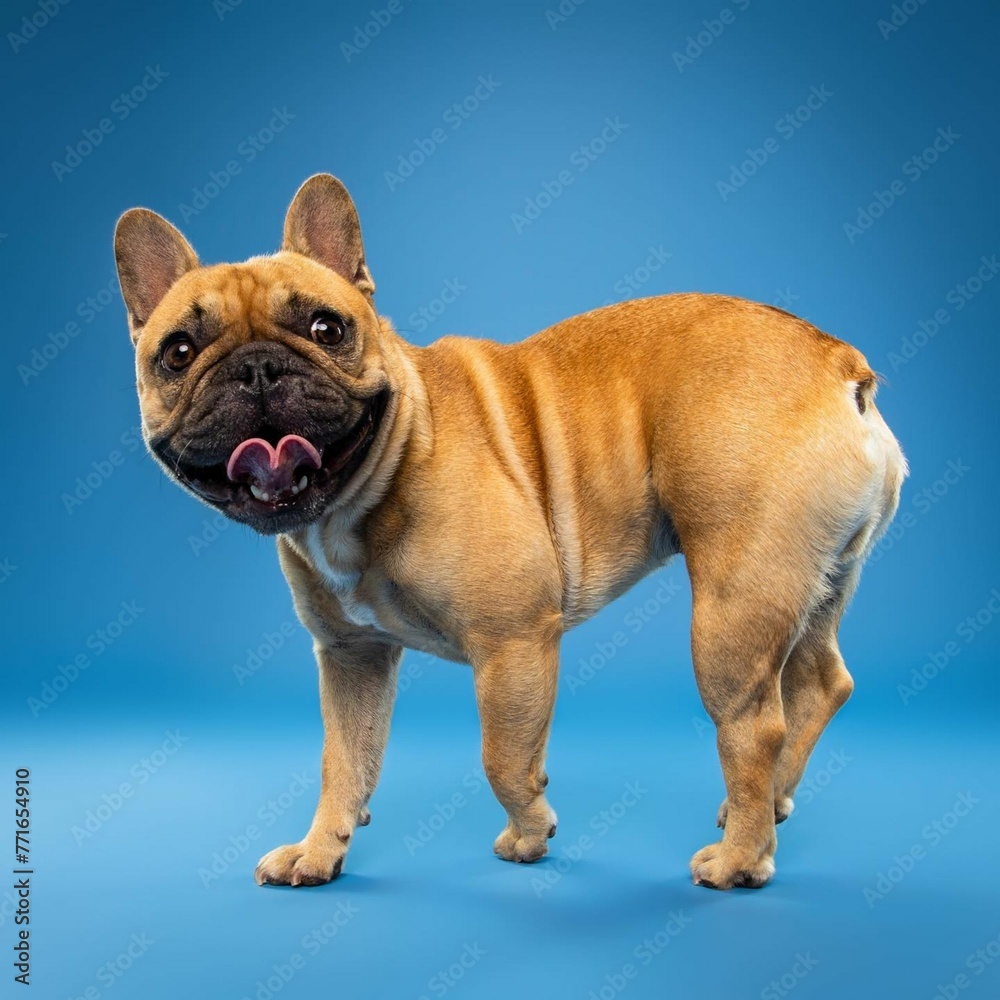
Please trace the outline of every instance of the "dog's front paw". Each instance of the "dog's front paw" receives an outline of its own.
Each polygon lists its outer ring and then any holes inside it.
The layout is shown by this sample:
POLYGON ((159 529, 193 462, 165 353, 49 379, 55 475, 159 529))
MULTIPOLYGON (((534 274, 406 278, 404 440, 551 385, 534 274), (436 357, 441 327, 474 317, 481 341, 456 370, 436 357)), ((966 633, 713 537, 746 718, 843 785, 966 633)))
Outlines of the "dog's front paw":
POLYGON ((774 864, 770 854, 757 858, 748 857, 721 841, 704 847, 692 857, 690 864, 693 884, 718 889, 728 889, 734 887, 758 888, 766 884, 774 874, 774 864))
POLYGON ((319 848, 304 841, 298 844, 286 845, 273 850, 260 859, 254 874, 256 882, 260 885, 316 886, 329 882, 341 873, 345 852, 327 848, 319 848))

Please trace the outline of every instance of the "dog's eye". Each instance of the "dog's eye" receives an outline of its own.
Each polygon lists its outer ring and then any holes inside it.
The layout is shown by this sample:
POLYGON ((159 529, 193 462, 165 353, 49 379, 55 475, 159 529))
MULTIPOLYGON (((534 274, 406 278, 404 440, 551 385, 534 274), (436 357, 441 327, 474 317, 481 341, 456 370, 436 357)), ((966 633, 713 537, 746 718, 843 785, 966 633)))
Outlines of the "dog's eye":
POLYGON ((340 343, 344 338, 345 332, 343 320, 335 314, 327 312, 318 312, 313 318, 310 329, 310 335, 313 341, 322 346, 333 346, 340 343))
POLYGON ((197 352, 195 346, 186 334, 180 333, 172 336, 162 349, 160 360, 162 367, 171 372, 179 372, 189 366, 194 359, 197 352))

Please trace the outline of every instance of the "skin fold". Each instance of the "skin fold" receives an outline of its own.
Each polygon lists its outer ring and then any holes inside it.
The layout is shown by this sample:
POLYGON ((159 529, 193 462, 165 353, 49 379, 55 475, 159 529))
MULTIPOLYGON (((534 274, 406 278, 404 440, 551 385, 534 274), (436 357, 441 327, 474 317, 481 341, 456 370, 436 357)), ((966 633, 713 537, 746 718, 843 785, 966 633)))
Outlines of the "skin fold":
POLYGON ((260 884, 314 885, 338 875, 357 825, 365 825, 387 738, 400 658, 405 646, 471 665, 480 714, 484 770, 508 820, 493 848, 505 860, 527 862, 543 857, 557 822, 546 796, 545 750, 557 690, 560 636, 682 551, 693 591, 692 653, 700 694, 716 728, 727 797, 718 814, 723 837, 693 855, 693 881, 716 888, 763 885, 774 873, 775 825, 787 816, 811 750, 853 686, 837 646, 837 628, 867 555, 894 515, 907 465, 874 403, 876 378, 859 351, 783 311, 735 298, 693 293, 630 301, 574 317, 515 345, 449 336, 423 349, 406 343, 376 311, 355 207, 340 181, 318 174, 303 185, 288 211, 281 251, 243 263, 202 266, 181 234, 147 209, 132 209, 119 222, 114 244, 135 352, 145 439, 169 476, 234 519, 277 537, 277 551, 301 620, 315 640, 325 734, 320 801, 305 838, 264 855, 255 874, 260 884), (241 439, 298 434, 318 446, 324 461, 308 488, 272 510, 219 472, 241 439), (194 357, 181 372, 166 369, 163 350, 183 333, 194 357), (344 337, 336 345, 316 341, 317 315, 333 317, 344 337))

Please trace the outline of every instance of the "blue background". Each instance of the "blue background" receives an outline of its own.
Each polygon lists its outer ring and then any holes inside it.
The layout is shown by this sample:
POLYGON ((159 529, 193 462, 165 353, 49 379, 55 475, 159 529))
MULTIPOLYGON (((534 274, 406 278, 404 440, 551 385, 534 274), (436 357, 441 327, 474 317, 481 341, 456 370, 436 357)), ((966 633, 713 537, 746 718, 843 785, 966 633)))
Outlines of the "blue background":
MULTIPOLYGON (((934 997, 965 974, 964 996, 995 996, 1000 986, 997 833, 997 591, 997 282, 965 283, 998 251, 996 5, 907 0, 887 38, 876 22, 893 17, 892 3, 732 2, 724 24, 721 0, 668 4, 587 0, 560 22, 547 19, 547 2, 402 4, 364 48, 344 49, 371 17, 366 3, 68 3, 26 41, 22 20, 41 8, 21 0, 4 6, 0 70, 5 95, 0 257, 5 289, 2 419, 7 457, 0 599, 5 616, 2 787, 16 765, 32 768, 34 995, 46 998, 279 997, 764 997, 934 997), (840 632, 858 691, 818 746, 795 816, 779 830, 778 875, 762 892, 713 893, 688 884, 687 859, 712 839, 722 777, 689 666, 689 592, 680 560, 568 636, 549 767, 560 828, 549 858, 535 867, 500 864, 489 851, 504 816, 478 775, 478 732, 469 670, 409 655, 382 781, 340 881, 316 890, 259 890, 250 877, 258 856, 305 833, 314 807, 321 735, 309 638, 295 621, 271 542, 224 523, 169 484, 136 444, 132 357, 113 274, 111 227, 124 208, 146 204, 180 224, 204 261, 238 260, 276 248, 285 208, 300 181, 317 170, 340 175, 358 202, 381 309, 419 344, 451 331, 514 341, 557 320, 624 296, 698 289, 738 294, 784 306, 860 347, 887 379, 879 403, 912 463, 894 536, 882 544, 840 632), (438 127, 447 138, 399 184, 386 178, 438 127), (573 180, 525 227, 513 219, 566 169, 573 180), (578 150, 600 135, 607 117, 628 126, 581 172, 578 150), (444 117, 484 76, 499 84, 467 118, 444 117), (894 202, 858 233, 844 229, 897 180, 894 202), (149 65, 168 74, 131 110, 115 99, 143 82, 149 65), (779 124, 815 89, 830 94, 799 128, 779 124), (462 291, 429 325, 420 318, 452 280, 462 291), (642 943, 669 924, 681 931, 648 963, 642 943), (86 157, 67 153, 106 117, 111 127, 86 157), (282 131, 265 134, 275 110, 288 109, 282 131), (234 160, 227 185, 205 189, 234 160)), ((13 928, 4 878, 2 995, 17 995, 8 961, 13 928)))

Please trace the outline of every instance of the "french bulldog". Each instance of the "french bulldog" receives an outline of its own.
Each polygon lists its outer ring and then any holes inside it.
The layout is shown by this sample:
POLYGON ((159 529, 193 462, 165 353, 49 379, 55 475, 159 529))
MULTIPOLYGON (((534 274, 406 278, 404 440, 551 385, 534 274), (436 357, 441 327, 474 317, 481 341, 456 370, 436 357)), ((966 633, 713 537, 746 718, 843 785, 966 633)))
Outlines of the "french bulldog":
POLYGON ((258 884, 319 885, 338 876, 356 828, 369 823, 368 803, 379 777, 403 647, 471 665, 481 722, 483 769, 508 818, 493 850, 506 861, 533 862, 544 856, 557 819, 546 798, 545 751, 556 694, 561 636, 679 552, 686 560, 693 596, 692 654, 700 695, 714 723, 727 796, 717 815, 723 835, 691 858, 692 881, 707 887, 763 886, 774 874, 775 825, 787 817, 813 745, 854 687, 837 645, 837 628, 867 555, 894 515, 907 467, 899 446, 874 404, 877 377, 859 351, 784 311, 733 297, 688 293, 628 301, 575 316, 514 345, 448 336, 426 348, 408 344, 378 312, 355 206, 343 184, 325 173, 308 179, 290 203, 279 253, 234 264, 202 265, 184 237, 165 219, 146 209, 131 209, 117 222, 115 254, 135 357, 145 443, 170 478, 226 516, 277 539, 278 556, 300 618, 315 640, 325 737, 319 805, 305 838, 264 855, 255 872, 258 884))

